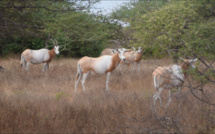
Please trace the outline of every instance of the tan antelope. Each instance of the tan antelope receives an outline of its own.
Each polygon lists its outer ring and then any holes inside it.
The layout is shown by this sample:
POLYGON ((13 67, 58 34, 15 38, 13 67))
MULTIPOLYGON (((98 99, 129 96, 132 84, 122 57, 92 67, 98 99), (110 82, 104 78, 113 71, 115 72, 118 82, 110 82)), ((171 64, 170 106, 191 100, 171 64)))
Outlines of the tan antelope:
POLYGON ((111 73, 116 67, 119 64, 120 60, 125 60, 125 58, 123 54, 128 50, 123 48, 122 48, 120 49, 115 49, 119 52, 118 53, 111 55, 113 56, 108 55, 104 55, 97 58, 88 57, 86 56, 82 58, 78 61, 77 67, 77 71, 75 83, 75 94, 77 91, 77 86, 80 80, 82 79, 82 87, 84 94, 85 92, 85 82, 88 75, 90 71, 91 71, 96 74, 102 74, 107 73, 106 84, 106 91, 108 90, 109 78, 111 74, 111 73))
POLYGON ((125 61, 120 63, 121 65, 121 69, 123 72, 123 64, 125 64, 129 66, 133 63, 133 71, 135 68, 135 64, 137 64, 138 68, 138 73, 140 70, 140 62, 142 58, 142 49, 140 46, 136 52, 134 47, 133 46, 133 51, 127 52, 124 53, 125 59, 125 61))
POLYGON ((116 51, 118 50, 114 49, 107 48, 105 49, 101 52, 100 56, 105 55, 112 55, 118 52, 116 51))
POLYGON ((54 45, 53 49, 49 50, 44 48, 43 49, 35 50, 27 49, 22 52, 21 57, 21 66, 24 70, 24 67, 28 72, 30 63, 35 64, 45 63, 43 65, 42 71, 46 70, 47 72, 49 68, 49 64, 53 58, 54 58, 56 54, 59 54, 59 47, 56 40, 55 41, 55 42, 52 40, 54 44, 54 45), (26 69, 25 67, 26 65, 26 69))
POLYGON ((154 70, 153 74, 152 72, 154 82, 154 86, 156 90, 155 94, 153 95, 153 99, 154 105, 155 107, 157 99, 159 99, 160 103, 160 105, 162 105, 162 101, 160 95, 163 89, 169 89, 169 99, 167 105, 168 106, 171 100, 171 89, 175 88, 179 88, 180 93, 181 91, 181 89, 184 82, 187 74, 186 75, 186 70, 190 67, 195 68, 194 63, 198 60, 196 59, 182 59, 181 57, 181 59, 183 62, 180 66, 175 64, 171 66, 167 67, 158 67, 158 68, 154 70))
MULTIPOLYGON (((116 49, 106 48, 101 52, 100 56, 105 55, 112 55, 118 52, 117 51, 116 49)), ((116 45, 116 47, 121 48, 122 48, 122 46, 119 41, 115 40, 109 40, 115 43, 116 45)))

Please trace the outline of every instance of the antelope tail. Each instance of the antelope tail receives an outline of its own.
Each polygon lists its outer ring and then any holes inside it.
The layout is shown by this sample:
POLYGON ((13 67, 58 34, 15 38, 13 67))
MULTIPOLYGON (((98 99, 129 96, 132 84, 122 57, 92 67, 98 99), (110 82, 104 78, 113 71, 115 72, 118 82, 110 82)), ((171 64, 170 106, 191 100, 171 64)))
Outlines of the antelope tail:
POLYGON ((80 65, 81 64, 77 64, 77 69, 76 80, 80 79, 78 78, 81 77, 82 77, 82 71, 80 65))

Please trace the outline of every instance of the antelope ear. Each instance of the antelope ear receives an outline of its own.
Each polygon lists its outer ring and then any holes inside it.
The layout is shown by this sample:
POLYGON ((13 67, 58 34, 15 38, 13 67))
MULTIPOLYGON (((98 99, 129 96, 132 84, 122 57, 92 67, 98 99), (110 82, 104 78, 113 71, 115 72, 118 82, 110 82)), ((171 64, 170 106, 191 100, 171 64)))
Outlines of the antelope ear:
POLYGON ((199 59, 197 58, 192 61, 195 62, 199 59))
POLYGON ((197 61, 199 59, 195 58, 197 59, 192 59, 188 61, 191 63, 193 63, 197 61))
POLYGON ((114 49, 111 51, 115 54, 117 51, 118 50, 114 49))

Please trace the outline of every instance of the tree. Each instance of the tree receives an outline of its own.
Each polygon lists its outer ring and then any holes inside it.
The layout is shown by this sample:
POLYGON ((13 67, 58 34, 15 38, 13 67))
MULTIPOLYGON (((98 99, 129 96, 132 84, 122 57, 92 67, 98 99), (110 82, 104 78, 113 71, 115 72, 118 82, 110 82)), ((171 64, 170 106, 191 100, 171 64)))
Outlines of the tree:
POLYGON ((72 12, 74 13, 69 13, 61 14, 57 17, 47 23, 46 24, 47 29, 44 31, 52 35, 62 42, 62 47, 63 45, 62 51, 65 55, 75 57, 79 57, 85 55, 92 56, 96 56, 100 55, 101 50, 104 49, 105 45, 110 42, 109 41, 109 40, 114 39, 121 38, 120 36, 121 30, 120 32, 121 26, 116 23, 112 22, 107 17, 94 15, 83 12, 72 12))
MULTIPOLYGON (((128 9, 122 8, 116 14, 116 18, 119 14, 123 14, 121 20, 129 20, 130 26, 125 28, 126 30, 130 32, 131 45, 144 47, 144 56, 148 56, 156 58, 160 58, 163 56, 168 56, 174 59, 174 62, 177 62, 178 57, 189 58, 198 58, 197 68, 187 70, 191 75, 187 78, 188 82, 184 86, 187 90, 181 95, 179 100, 183 100, 189 92, 198 100, 202 103, 200 111, 202 112, 201 119, 205 122, 202 126, 202 128, 197 130, 202 133, 207 133, 214 132, 214 117, 213 119, 215 106, 214 99, 215 72, 214 66, 215 58, 215 47, 214 43, 215 31, 214 27, 215 27, 214 1, 210 0, 203 1, 201 0, 193 1, 195 0, 187 1, 170 0, 161 6, 156 6, 156 1, 145 1, 141 4, 149 5, 152 4, 151 8, 145 8, 141 9, 136 8, 135 12, 133 8, 128 9)), ((183 124, 183 118, 187 117, 180 114, 183 110, 183 105, 190 105, 189 102, 185 101, 179 104, 176 104, 178 107, 175 113, 166 108, 162 109, 160 113, 164 113, 163 117, 158 113, 154 112, 154 116, 158 119, 155 121, 160 123, 164 129, 171 133, 183 133, 186 128, 183 124)))
POLYGON ((10 51, 14 51, 24 49, 32 46, 33 42, 37 43, 32 40, 41 40, 37 48, 40 48, 43 43, 48 39, 52 36, 47 34, 43 32, 45 28, 45 23, 59 14, 62 14, 67 12, 71 12, 84 11, 89 9, 94 3, 98 2, 98 0, 79 1, 75 0, 36 0, 38 1, 30 0, 4 0, 0 2, 0 27, 1 31, 0 36, 0 44, 1 54, 5 50, 10 51), (14 49, 8 46, 4 44, 12 44, 17 46, 14 49), (28 44, 30 39, 32 43, 28 44), (25 43, 20 45, 20 42, 25 43), (29 41, 22 41, 27 39, 29 41))
MULTIPOLYGON (((137 31, 142 29, 135 28, 136 23, 142 23, 141 20, 141 16, 145 14, 150 14, 150 13, 163 7, 168 1, 169 0, 158 0, 160 1, 154 0, 149 1, 147 0, 142 0, 140 1, 131 1, 130 3, 126 4, 126 3, 122 6, 114 11, 111 15, 111 18, 121 21, 130 23, 129 24, 129 26, 125 27, 124 30, 124 34, 126 37, 124 38, 128 38, 129 42, 128 44, 132 46, 137 46, 140 45, 135 42, 138 41, 136 42, 140 41, 134 36, 137 31)), ((151 55, 151 53, 147 51, 147 53, 145 53, 146 51, 143 53, 151 55)), ((144 48, 147 49, 149 48, 144 48)))

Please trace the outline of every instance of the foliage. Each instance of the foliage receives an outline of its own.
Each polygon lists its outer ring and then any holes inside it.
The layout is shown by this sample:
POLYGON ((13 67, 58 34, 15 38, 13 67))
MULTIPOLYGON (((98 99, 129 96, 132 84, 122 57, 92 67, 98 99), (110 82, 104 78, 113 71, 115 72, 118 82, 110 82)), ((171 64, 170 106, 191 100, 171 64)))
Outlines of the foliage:
POLYGON ((142 15, 152 11, 156 9, 158 9, 164 5, 169 0, 158 0, 160 1, 154 0, 149 1, 147 0, 141 0, 137 2, 133 1, 129 1, 131 2, 127 4, 126 3, 115 10, 111 15, 112 18, 118 19, 123 21, 128 22, 132 24, 132 22, 137 21, 138 21, 140 15, 142 15))
POLYGON ((46 24, 48 26, 45 30, 45 32, 50 34, 57 38, 61 43, 63 47, 62 49, 62 53, 68 56, 77 57, 79 57, 85 55, 92 56, 96 56, 100 55, 101 50, 105 47, 103 46, 106 45, 110 39, 114 39, 118 37, 118 30, 119 32, 121 28, 122 27, 115 23, 112 23, 108 18, 101 16, 97 16, 89 14, 82 12, 71 12, 73 13, 69 13, 61 14, 56 18, 46 24))
POLYGON ((73 1, 58 0, 60 1, 40 0, 36 1, 30 0, 23 0, 25 1, 17 0, 6 0, 0 2, 0 7, 2 11, 0 15, 1 16, 1 22, 0 26, 2 30, 0 36, 0 46, 1 56, 12 52, 15 53, 21 53, 21 51, 27 47, 32 49, 36 49, 44 47, 39 43, 44 43, 47 48, 47 41, 48 43, 50 38, 57 38, 59 43, 61 44, 65 43, 63 51, 63 54, 69 56, 77 56, 77 57, 89 54, 90 55, 98 55, 98 53, 102 48, 102 46, 106 38, 110 38, 114 35, 109 35, 109 33, 113 33, 112 23, 107 23, 110 25, 106 26, 103 22, 96 20, 96 22, 93 16, 83 12, 88 10, 92 4, 98 2, 98 0, 81 1, 71 0, 73 1), (35 48, 34 40, 40 40, 35 48), (67 28, 68 24, 71 24, 71 29, 67 28), (65 32, 65 28, 67 31, 65 34, 60 32, 65 32), (20 42, 16 40, 24 40, 20 42), (85 21, 88 22, 85 25, 85 21), (81 37, 83 33, 84 37, 81 37), (30 39, 33 42, 29 42, 30 39))
POLYGON ((128 33, 127 35, 130 39, 130 45, 135 46, 141 46, 145 48, 144 54, 150 56, 160 57, 164 56, 168 54, 173 57, 179 57, 176 55, 183 55, 183 57, 192 56, 198 55, 202 57, 212 57, 214 53, 214 40, 213 38, 215 34, 214 31, 214 2, 210 0, 204 1, 199 0, 195 1, 176 1, 178 0, 168 1, 163 0, 159 1, 154 0, 150 1, 141 1, 127 5, 123 6, 112 14, 112 17, 118 18, 122 20, 130 23, 130 26, 126 27, 124 31, 128 33), (195 50, 195 54, 189 51, 195 50))
POLYGON ((81 1, 71 0, 73 1, 61 0, 57 1, 45 0, 40 0, 36 1, 30 0, 6 0, 0 1, 1 17, 0 26, 1 30, 0 37, 0 51, 2 56, 11 52, 15 53, 19 53, 26 48, 39 49, 51 43, 48 39, 52 38, 56 38, 61 46, 62 44, 61 54, 65 56, 80 57, 85 55, 92 56, 98 56, 103 48, 109 44, 109 40, 116 40, 118 39, 126 41, 129 46, 141 46, 145 48, 144 55, 150 56, 161 57, 168 54, 173 57, 177 57, 183 54, 184 57, 198 55, 202 57, 208 57, 213 60, 214 48, 214 35, 215 3, 211 0, 202 1, 202 0, 179 1, 175 0, 149 0, 132 1, 128 4, 126 4, 115 10, 110 17, 98 15, 89 14, 88 10, 93 4, 99 1, 97 0, 81 1), (130 26, 124 28, 118 24, 120 21, 129 22, 130 26), (195 50, 195 54, 190 52, 195 50))
MULTIPOLYGON (((169 4, 168 4, 162 8, 161 9, 150 12, 141 16, 138 22, 134 22, 134 27, 132 28, 136 29, 136 33, 134 34, 135 38, 139 41, 135 42, 137 45, 141 45, 145 47, 152 47, 154 46, 160 48, 164 51, 171 49, 176 49, 181 43, 181 37, 183 34, 183 29, 185 29, 189 27, 193 22, 195 22, 198 17, 190 6, 193 6, 191 5, 186 6, 186 2, 183 1, 179 3, 169 4)), ((159 51, 154 51, 159 53, 154 53, 154 55, 160 55, 159 51)))
MULTIPOLYGON (((134 37, 135 32, 136 34, 136 29, 133 28, 135 23, 138 22, 140 22, 141 24, 140 17, 140 16, 151 12, 155 10, 157 10, 162 7, 167 3, 167 0, 158 0, 160 1, 154 0, 149 1, 147 0, 142 0, 137 2, 135 1, 131 1, 130 3, 126 4, 123 5, 118 8, 111 14, 111 18, 125 22, 129 23, 129 25, 128 26, 124 28, 124 33, 126 37, 127 38, 128 38, 130 42, 130 46, 135 46, 135 44, 134 42, 138 40, 134 37)), ((152 51, 146 48, 147 50, 143 53, 146 55, 151 55, 152 51)))
POLYGON ((1 49, 2 55, 6 55, 11 53, 11 52, 20 54, 23 50, 28 48, 33 49, 39 49, 43 47, 44 47, 44 41, 38 38, 24 38, 18 37, 20 38, 17 38, 9 40, 4 40, 3 44, 7 44, 8 45, 3 45, 1 49))
POLYGON ((190 30, 185 30, 185 33, 182 38, 186 41, 186 44, 185 44, 188 51, 184 51, 182 52, 186 52, 187 55, 192 52, 193 52, 192 54, 199 57, 206 57, 211 60, 214 59, 215 50, 214 39, 215 31, 214 31, 215 26, 215 22, 212 20, 208 20, 210 21, 204 21, 198 24, 195 24, 191 27, 194 29, 190 30))

